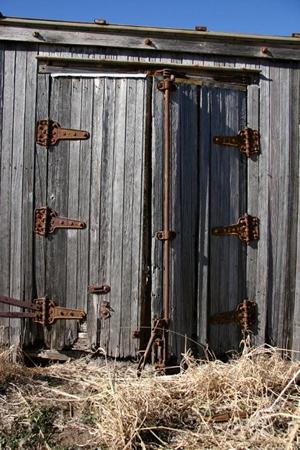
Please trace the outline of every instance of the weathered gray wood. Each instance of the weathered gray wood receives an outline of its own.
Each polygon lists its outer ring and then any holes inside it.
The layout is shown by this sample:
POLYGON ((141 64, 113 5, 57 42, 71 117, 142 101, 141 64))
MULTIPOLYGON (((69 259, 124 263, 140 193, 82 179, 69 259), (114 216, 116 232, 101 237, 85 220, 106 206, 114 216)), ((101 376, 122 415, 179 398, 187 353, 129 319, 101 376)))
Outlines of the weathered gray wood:
MULTIPOLYGON (((2 103, 3 112, 2 119, 2 135, 1 158, 1 173, 0 196, 1 222, 0 220, 1 246, 1 259, 0 282, 1 294, 10 296, 10 284, 11 254, 10 250, 11 236, 11 206, 13 199, 13 194, 11 188, 13 145, 12 139, 14 118, 14 78, 12 75, 15 69, 15 62, 16 54, 15 50, 6 49, 4 53, 4 61, 2 103)), ((1 319, 1 344, 9 344, 10 340, 9 319, 1 319)), ((7 306, 0 304, 1 311, 8 310, 7 306)))
MULTIPOLYGON (((102 125, 103 131, 101 157, 102 157, 100 199, 100 257, 99 270, 100 284, 104 283, 110 285, 112 290, 111 294, 105 296, 105 301, 111 302, 115 296, 115 287, 112 282, 110 268, 112 241, 111 243, 112 227, 112 211, 113 195, 112 182, 113 178, 114 122, 115 110, 117 106, 115 103, 115 86, 116 80, 109 79, 104 81, 105 90, 104 95, 102 125)), ((110 337, 111 317, 106 320, 101 319, 101 323, 100 346, 104 349, 107 354, 111 354, 110 345, 110 337)), ((114 302, 112 301, 112 306, 114 309, 114 302)))
MULTIPOLYGON (((89 251, 90 245, 89 241, 90 215, 91 165, 92 141, 90 137, 89 140, 81 141, 80 145, 79 164, 79 171, 78 186, 73 188, 79 190, 78 218, 86 223, 86 229, 81 231, 77 231, 78 252, 77 275, 77 283, 76 306, 81 309, 87 310, 87 290, 89 282, 89 251)), ((91 132, 94 105, 93 101, 94 91, 94 84, 92 80, 86 79, 82 79, 82 85, 81 108, 81 129, 91 132)))
MULTIPOLYGON (((197 86, 180 84, 175 91, 171 93, 171 140, 172 144, 171 171, 172 175, 171 188, 171 227, 176 233, 176 238, 171 242, 170 259, 171 257, 170 278, 171 287, 170 292, 171 299, 170 351, 179 357, 187 349, 191 347, 190 339, 194 336, 195 328, 196 296, 195 298, 196 286, 196 236, 198 213, 197 209, 198 203, 198 135, 199 91, 197 86)), ((162 95, 159 91, 158 95, 162 95)))
MULTIPOLYGON (((199 113, 199 161, 198 165, 199 169, 199 177, 198 220, 198 226, 197 257, 196 257, 197 271, 197 341, 203 344, 207 344, 208 334, 208 323, 207 323, 209 299, 209 254, 210 250, 209 246, 210 240, 210 182, 211 174, 210 170, 211 150, 211 140, 212 138, 210 130, 211 97, 212 93, 210 89, 204 87, 200 90, 199 113)), ((195 351, 199 352, 201 348, 197 347, 195 351)))
MULTIPOLYGON (((66 306, 66 286, 67 260, 67 230, 59 230, 54 235, 50 235, 46 238, 41 236, 46 246, 46 294, 62 306, 66 306)), ((48 151, 48 173, 47 202, 48 206, 54 209, 60 216, 67 217, 68 213, 68 191, 69 159, 69 141, 61 141, 57 146, 53 146, 48 151)), ((56 79, 52 80, 50 110, 50 116, 52 120, 56 120, 60 123, 62 127, 68 127, 70 123, 71 109, 70 111, 71 91, 71 84, 69 79, 56 79)), ((51 348, 61 350, 65 344, 65 333, 66 325, 65 321, 57 321, 50 330, 49 336, 51 348)), ((86 229, 80 232, 87 233, 86 229)))
MULTIPOLYGON (((27 59, 26 66, 26 87, 25 100, 24 135, 23 152, 24 156, 23 167, 24 175, 23 173, 22 214, 22 271, 21 275, 22 279, 22 291, 25 300, 29 300, 35 297, 36 293, 34 282, 34 273, 33 220, 34 197, 35 163, 35 132, 36 110, 37 78, 37 67, 35 55, 36 49, 26 52, 27 59)), ((26 320, 20 337, 22 345, 33 344, 34 340, 37 335, 33 330, 32 321, 26 320)))
POLYGON ((275 66, 270 68, 270 77, 272 81, 270 88, 270 141, 269 164, 270 203, 269 206, 269 232, 268 237, 269 253, 270 257, 269 262, 268 281, 269 285, 268 306, 268 340, 274 345, 285 348, 287 343, 287 337, 284 332, 284 325, 286 310, 286 292, 288 287, 286 284, 287 279, 286 272, 288 265, 287 247, 288 226, 289 219, 288 214, 288 191, 290 172, 290 151, 288 135, 289 131, 290 110, 288 97, 290 80, 288 69, 283 69, 275 66))
POLYGON ((98 29, 93 32, 78 30, 76 33, 56 26, 54 30, 49 27, 41 27, 37 24, 34 28, 34 32, 39 34, 33 35, 33 28, 27 27, 9 26, 8 24, 0 28, 2 40, 26 42, 31 42, 43 44, 84 45, 99 46, 134 49, 153 52, 153 48, 162 51, 191 52, 197 54, 208 54, 233 56, 262 57, 266 59, 277 59, 300 60, 300 51, 299 40, 290 38, 285 39, 270 40, 267 54, 262 53, 261 48, 266 46, 267 37, 255 39, 247 37, 238 37, 235 42, 231 35, 229 41, 227 36, 198 34, 194 32, 188 35, 182 33, 161 33, 158 31, 149 31, 147 37, 151 37, 153 44, 150 46, 145 43, 145 32, 136 28, 134 30, 127 28, 126 33, 113 29, 106 28, 98 29))
MULTIPOLYGON (((103 124, 105 80, 100 78, 94 80, 94 104, 92 124, 92 133, 91 137, 92 141, 91 156, 91 192, 90 196, 91 200, 90 208, 90 242, 89 265, 90 269, 89 280, 89 285, 99 285, 104 284, 100 272, 104 270, 100 268, 100 246, 102 246, 100 239, 101 189, 102 157, 103 124)), ((96 347, 100 342, 100 327, 99 304, 102 299, 97 295, 89 295, 87 301, 87 329, 89 338, 89 342, 92 347, 96 347)))
POLYGON ((291 145, 293 163, 291 169, 294 182, 290 184, 290 194, 291 214, 293 218, 297 217, 298 221, 296 220, 290 221, 292 228, 290 232, 291 236, 290 241, 290 252, 291 258, 290 277, 290 288, 288 294, 288 303, 292 304, 293 310, 291 314, 289 333, 289 348, 293 348, 297 353, 293 354, 295 359, 300 359, 300 219, 299 215, 300 209, 299 201, 300 197, 300 182, 299 184, 300 164, 299 152, 300 146, 300 99, 300 69, 297 65, 292 72, 292 80, 290 94, 294 101, 290 104, 292 117, 291 122, 292 126, 290 139, 291 145))
MULTIPOLYGON (((295 284, 295 288, 294 307, 291 334, 292 332, 292 347, 297 353, 294 354, 294 358, 300 360, 300 218, 298 213, 297 234, 297 241, 296 248, 297 252, 296 257, 295 284)), ((300 207, 299 203, 300 195, 300 188, 299 177, 298 180, 298 212, 300 207)), ((299 140, 300 132, 300 126, 298 126, 298 152, 300 149, 300 138, 299 140)), ((300 79, 299 74, 299 68, 298 71, 298 84, 300 79)), ((300 174, 299 165, 298 163, 298 174, 300 174)))
MULTIPOLYGON (((81 262, 80 255, 78 255, 78 242, 81 233, 76 230, 67 230, 67 242, 66 293, 66 306, 70 308, 77 308, 77 286, 78 282, 77 271, 78 265, 80 268, 81 262)), ((80 183, 80 155, 82 151, 80 141, 70 141, 69 147, 70 151, 68 174, 68 210, 67 217, 74 218, 85 219, 80 217, 79 211, 80 183)), ((81 129, 82 107, 82 82, 79 78, 72 80, 68 80, 71 85, 71 101, 70 108, 71 118, 70 127, 76 129, 81 129)), ((77 331, 78 325, 76 321, 69 321, 66 325, 66 338, 65 345, 70 345, 77 339, 77 331)), ((61 189, 65 190, 63 185, 61 189)))
MULTIPOLYGON (((34 191, 34 208, 38 208, 47 204, 47 191, 48 169, 48 151, 44 148, 37 144, 33 147, 34 151, 35 166, 34 191)), ((37 297, 43 297, 47 295, 46 286, 46 241, 40 236, 34 233, 34 249, 33 288, 37 297)), ((46 75, 38 75, 37 81, 36 120, 41 120, 49 118, 50 114, 50 78, 46 75)), ((34 327, 33 324, 29 324, 30 336, 26 340, 26 344, 32 343, 38 336, 38 328, 34 327)), ((41 340, 44 339, 44 332, 41 332, 42 338, 41 340)))
MULTIPOLYGON (((10 231, 11 235, 10 244, 10 250, 11 254, 10 261, 10 295, 15 298, 23 298, 22 285, 23 285, 22 248, 22 210, 23 170, 24 150, 25 118, 26 82, 26 52, 21 48, 16 52, 15 65, 14 108, 14 112, 13 127, 11 139, 12 143, 12 160, 11 183, 10 189, 13 194, 11 199, 10 214, 10 231)), ((20 319, 10 319, 10 344, 18 346, 20 342, 20 337, 21 323, 20 319)), ((11 308, 11 310, 19 310, 19 308, 11 308)))
MULTIPOLYGON (((259 160, 260 156, 251 157, 247 162, 248 168, 247 191, 248 213, 253 216, 258 216, 259 179, 259 160)), ((259 103, 260 99, 259 94, 259 87, 252 85, 248 87, 247 96, 247 126, 253 129, 259 130, 259 103)), ((252 246, 248 246, 247 251, 247 297, 250 299, 255 299, 256 295, 256 285, 257 263, 257 248, 253 248, 252 246)), ((261 304, 257 307, 261 310, 261 304)))
MULTIPOLYGON (((237 149, 227 148, 223 146, 212 145, 211 150, 210 215, 210 228, 236 223, 238 218, 246 211, 246 181, 245 162, 237 149)), ((236 237, 223 237, 211 236, 210 245, 210 294, 209 315, 234 309, 245 298, 246 278, 246 249, 236 237)), ((235 135, 245 124, 245 94, 241 92, 215 89, 212 91, 211 114, 211 137, 218 135, 235 135)), ((237 326, 233 324, 225 325, 209 325, 209 344, 215 353, 220 354, 233 349, 237 350, 241 336, 237 326)))

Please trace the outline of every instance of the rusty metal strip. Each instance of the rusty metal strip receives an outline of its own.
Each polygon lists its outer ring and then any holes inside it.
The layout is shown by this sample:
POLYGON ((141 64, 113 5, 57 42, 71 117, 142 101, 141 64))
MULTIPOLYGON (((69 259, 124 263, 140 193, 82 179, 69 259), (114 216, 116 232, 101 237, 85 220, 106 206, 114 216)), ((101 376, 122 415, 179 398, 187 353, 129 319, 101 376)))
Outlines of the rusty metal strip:
POLYGON ((35 210, 34 233, 44 236, 54 233, 58 229, 81 229, 81 230, 86 228, 86 223, 82 221, 75 219, 67 218, 58 216, 57 212, 51 208, 47 207, 36 208, 35 210))
POLYGON ((257 154, 260 152, 260 136, 258 131, 250 128, 245 128, 239 131, 238 135, 234 136, 215 136, 213 140, 214 144, 232 147, 239 148, 241 153, 248 157, 248 158, 257 154))
POLYGON ((245 244, 249 245, 251 241, 259 240, 259 220, 257 217, 249 215, 246 213, 239 218, 236 224, 219 227, 214 227, 212 230, 212 234, 216 236, 230 236, 228 235, 236 236, 245 244))
POLYGON ((36 131, 36 140, 37 144, 47 148, 55 145, 62 140, 85 140, 90 137, 90 133, 84 130, 78 130, 66 128, 62 128, 58 122, 51 120, 41 120, 37 122, 36 131))
POLYGON ((257 305, 255 301, 251 300, 245 300, 237 305, 236 309, 229 311, 224 312, 215 314, 209 318, 210 323, 215 324, 225 324, 234 322, 238 324, 242 331, 249 331, 253 326, 256 322, 257 318, 257 305))
POLYGON ((32 302, 28 302, 13 298, 12 297, 4 296, 1 295, 0 298, 0 303, 9 304, 7 305, 15 306, 28 309, 35 310, 37 309, 37 306, 32 302))

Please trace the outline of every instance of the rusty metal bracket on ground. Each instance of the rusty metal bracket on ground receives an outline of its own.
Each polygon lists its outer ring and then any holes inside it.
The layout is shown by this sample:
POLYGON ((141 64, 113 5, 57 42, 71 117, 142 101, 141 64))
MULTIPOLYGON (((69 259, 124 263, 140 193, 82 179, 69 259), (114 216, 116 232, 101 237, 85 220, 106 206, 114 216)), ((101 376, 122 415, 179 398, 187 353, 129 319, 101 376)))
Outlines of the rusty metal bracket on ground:
POLYGON ((47 207, 35 208, 34 227, 34 233, 44 236, 54 233, 58 229, 82 229, 86 228, 86 223, 82 221, 76 219, 72 219, 58 216, 57 212, 51 208, 47 207))
POLYGON ((245 300, 237 305, 236 309, 229 311, 221 313, 216 314, 210 317, 210 323, 215 324, 225 324, 234 322, 238 324, 242 331, 250 331, 253 326, 257 320, 257 303, 252 300, 245 300))
POLYGON ((82 321, 86 319, 86 314, 84 310, 80 309, 72 309, 59 306, 52 300, 46 297, 36 299, 31 302, 22 301, 14 298, 4 296, 0 296, 0 303, 4 303, 12 306, 16 306, 22 309, 29 309, 31 312, 3 311, 0 312, 0 317, 19 318, 31 318, 36 323, 46 326, 51 326, 58 320, 77 320, 82 321))
POLYGON ((36 129, 36 143, 46 148, 56 145, 59 141, 64 140, 87 140, 90 136, 90 132, 83 130, 78 130, 66 128, 62 128, 58 122, 51 120, 41 120, 37 122, 36 129))
POLYGON ((216 236, 223 236, 232 235, 236 236, 243 242, 248 245, 249 245, 251 241, 259 240, 259 220, 257 217, 249 215, 246 213, 241 217, 239 218, 236 224, 220 227, 216 227, 212 229, 212 234, 216 236))
POLYGON ((260 151, 260 137, 258 131, 250 128, 244 128, 238 132, 238 135, 234 136, 215 136, 213 140, 214 144, 232 147, 239 148, 241 153, 248 157, 248 158, 259 153, 260 151))
POLYGON ((152 361, 154 365, 155 369, 162 369, 162 370, 166 367, 167 353, 167 346, 168 338, 167 340, 168 328, 168 323, 163 319, 157 319, 157 318, 153 320, 151 335, 146 348, 142 356, 139 361, 137 371, 137 375, 140 376, 143 369, 151 354, 153 349, 153 356, 152 361))

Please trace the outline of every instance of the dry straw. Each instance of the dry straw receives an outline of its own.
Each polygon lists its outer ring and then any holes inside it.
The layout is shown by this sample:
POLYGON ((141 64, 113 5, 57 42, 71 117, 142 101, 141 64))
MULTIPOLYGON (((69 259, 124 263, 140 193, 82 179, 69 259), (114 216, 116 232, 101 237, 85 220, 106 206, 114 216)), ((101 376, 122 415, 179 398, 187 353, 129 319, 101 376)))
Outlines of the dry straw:
POLYGON ((138 380, 133 363, 108 362, 105 358, 95 360, 85 359, 49 366, 45 368, 27 368, 22 365, 9 365, 9 353, 2 353, 0 370, 1 396, 0 441, 2 448, 55 449, 190 449, 299 449, 300 403, 299 388, 300 364, 281 357, 282 352, 271 348, 262 347, 248 352, 228 363, 217 361, 196 361, 188 354, 184 356, 187 369, 176 375, 168 376, 157 376, 148 368, 138 380))

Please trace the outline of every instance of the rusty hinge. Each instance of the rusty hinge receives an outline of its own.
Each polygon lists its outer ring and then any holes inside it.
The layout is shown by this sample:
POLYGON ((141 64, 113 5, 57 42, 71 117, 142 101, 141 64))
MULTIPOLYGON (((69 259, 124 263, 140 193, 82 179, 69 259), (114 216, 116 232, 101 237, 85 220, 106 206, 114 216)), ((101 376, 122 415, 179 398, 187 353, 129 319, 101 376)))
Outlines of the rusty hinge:
POLYGON ((90 137, 90 133, 86 131, 82 130, 78 130, 65 128, 61 128, 60 124, 58 122, 51 120, 41 120, 37 122, 36 131, 36 143, 47 148, 51 145, 55 145, 61 140, 85 140, 90 137))
POLYGON ((260 151, 260 137, 258 131, 250 128, 244 128, 238 132, 238 135, 234 136, 215 136, 213 140, 214 144, 239 148, 241 153, 249 157, 259 153, 260 151))
POLYGON ((249 215, 246 213, 241 217, 239 218, 236 224, 220 227, 216 227, 212 229, 212 234, 216 236, 220 236, 233 235, 238 236, 241 241, 249 245, 251 241, 258 240, 259 238, 259 220, 257 217, 249 215))
POLYGON ((176 236, 176 232, 171 230, 164 230, 160 231, 157 231, 155 235, 156 239, 163 241, 166 240, 173 240, 176 236))
POLYGON ((56 229, 82 229, 86 228, 86 223, 82 221, 63 217, 58 216, 55 210, 47 206, 45 207, 37 208, 35 209, 34 228, 34 232, 40 235, 45 236, 54 233, 56 229))
POLYGON ((52 300, 47 298, 39 298, 30 302, 26 302, 16 299, 4 296, 0 296, 0 303, 5 303, 12 306, 16 306, 22 309, 28 309, 32 312, 0 311, 0 317, 23 318, 32 318, 34 322, 46 326, 53 325, 56 321, 61 319, 66 320, 79 320, 81 321, 86 319, 86 314, 84 310, 80 309, 72 309, 59 306, 52 300))
POLYGON ((102 301, 100 305, 100 318, 104 319, 105 320, 111 317, 111 312, 113 312, 115 311, 111 308, 110 303, 109 301, 102 301))
POLYGON ((216 314, 210 317, 210 323, 215 324, 225 324, 235 322, 239 325, 242 331, 249 331, 253 326, 256 322, 257 318, 257 305, 255 301, 251 300, 245 300, 238 304, 235 310, 225 312, 216 314))
POLYGON ((111 291, 111 287, 109 285, 103 284, 105 285, 92 285, 88 286, 88 293, 90 294, 99 295, 103 295, 107 294, 111 291))

